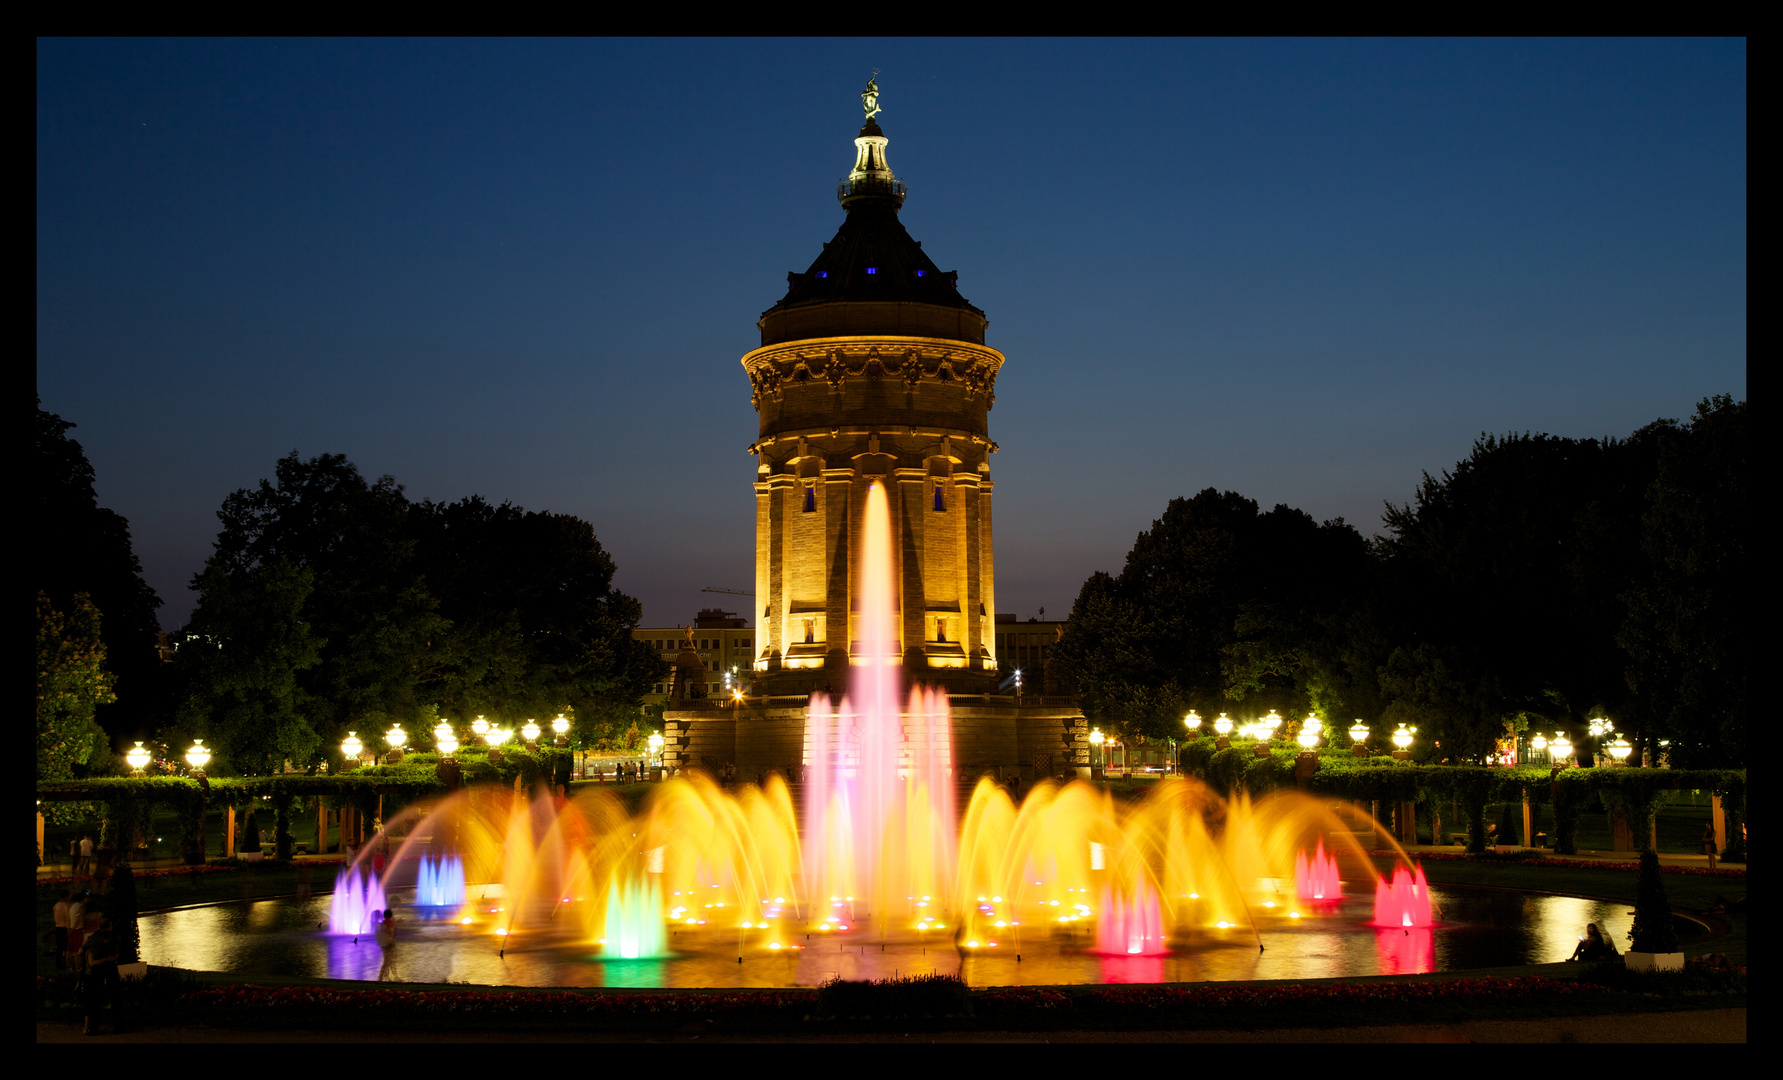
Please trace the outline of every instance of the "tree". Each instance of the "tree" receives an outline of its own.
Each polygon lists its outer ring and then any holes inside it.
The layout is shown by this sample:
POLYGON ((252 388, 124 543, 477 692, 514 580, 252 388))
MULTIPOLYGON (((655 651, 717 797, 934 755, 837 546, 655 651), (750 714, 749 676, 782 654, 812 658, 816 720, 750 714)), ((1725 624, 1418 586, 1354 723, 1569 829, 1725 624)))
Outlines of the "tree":
POLYGON ((94 720, 99 707, 115 700, 113 678, 106 665, 107 652, 101 636, 101 616, 85 593, 75 595, 66 615, 56 609, 44 592, 37 593, 37 775, 39 780, 70 779, 76 767, 87 764, 104 735, 94 720))
POLYGON ((1629 700, 1614 631, 1620 620, 1618 595, 1638 566, 1639 552, 1627 539, 1638 530, 1641 496, 1651 477, 1655 441, 1649 428, 1629 440, 1575 440, 1543 435, 1481 436, 1469 457, 1437 479, 1426 474, 1411 504, 1388 507, 1384 518, 1392 534, 1382 542, 1385 598, 1395 649, 1380 675, 1389 720, 1421 718, 1429 734, 1453 760, 1476 760, 1522 718, 1537 717, 1573 727, 1596 707, 1608 707, 1632 721, 1640 716, 1640 703, 1629 700))
POLYGON ((615 567, 588 523, 568 515, 533 512, 472 497, 452 504, 411 503, 391 476, 368 483, 344 456, 325 455, 305 461, 294 453, 277 462, 274 479, 230 495, 219 513, 222 524, 211 565, 193 582, 202 599, 192 630, 221 644, 222 660, 206 645, 187 669, 192 688, 184 715, 191 724, 239 713, 240 725, 213 719, 211 729, 243 761, 286 757, 306 765, 351 728, 372 745, 391 722, 430 728, 438 715, 547 720, 559 711, 576 714, 578 727, 616 709, 634 708, 665 666, 655 652, 630 637, 642 611, 636 600, 612 588, 615 567), (254 663, 228 658, 230 639, 244 634, 260 642, 254 663))
POLYGON ((179 738, 205 737, 218 760, 213 768, 252 773, 269 773, 287 758, 297 763, 312 761, 324 743, 312 720, 316 710, 301 682, 304 674, 319 665, 322 647, 305 618, 305 609, 314 592, 314 574, 280 558, 228 575, 214 559, 194 583, 202 596, 175 662, 189 690, 178 715, 179 738))
POLYGON ((1062 676, 1080 689, 1086 713, 1129 736, 1169 737, 1180 733, 1183 715, 1191 708, 1211 714, 1242 700, 1260 709, 1348 708, 1357 684, 1372 697, 1371 679, 1356 680, 1343 624, 1366 589, 1371 559, 1366 543, 1341 519, 1320 525, 1301 511, 1279 505, 1267 514, 1237 493, 1206 489, 1191 499, 1173 499, 1151 529, 1139 535, 1118 578, 1099 572, 1085 582, 1053 658, 1062 676))
POLYGON ((380 732, 391 721, 415 721, 431 704, 417 693, 423 683, 436 676, 443 653, 437 646, 449 626, 422 580, 408 523, 410 504, 393 478, 385 476, 369 484, 344 456, 326 454, 304 461, 294 452, 276 463, 275 480, 229 495, 218 515, 222 523, 212 562, 228 580, 250 575, 258 565, 281 561, 312 576, 313 588, 303 605, 303 619, 321 646, 316 664, 299 679, 312 727, 331 739, 351 728, 380 732))
POLYGON ((441 616, 451 623, 429 692, 447 713, 545 717, 561 711, 575 713, 578 734, 594 735, 600 717, 616 708, 634 716, 639 697, 668 670, 657 651, 630 637, 642 614, 637 601, 611 587, 616 565, 600 544, 590 524, 572 516, 526 511, 507 502, 495 507, 475 496, 452 504, 421 503, 411 515, 418 562, 427 587, 439 600, 441 616))
POLYGON ((95 473, 80 444, 66 436, 76 425, 42 409, 38 400, 34 435, 31 528, 24 530, 31 591, 42 591, 57 610, 71 611, 76 594, 85 594, 102 617, 103 641, 115 679, 115 697, 97 710, 96 721, 115 739, 143 735, 164 716, 166 691, 155 639, 159 629, 155 613, 161 601, 142 578, 140 564, 133 551, 128 520, 113 511, 99 507, 94 487, 95 473))
POLYGON ((1664 735, 1671 744, 1671 762, 1685 767, 1744 766, 1750 591, 1745 546, 1748 512, 1746 405, 1723 395, 1701 402, 1690 425, 1660 427, 1657 473, 1647 493, 1639 544, 1647 564, 1622 595, 1627 611, 1616 640, 1627 653, 1626 677, 1629 690, 1649 707, 1654 739, 1664 735))

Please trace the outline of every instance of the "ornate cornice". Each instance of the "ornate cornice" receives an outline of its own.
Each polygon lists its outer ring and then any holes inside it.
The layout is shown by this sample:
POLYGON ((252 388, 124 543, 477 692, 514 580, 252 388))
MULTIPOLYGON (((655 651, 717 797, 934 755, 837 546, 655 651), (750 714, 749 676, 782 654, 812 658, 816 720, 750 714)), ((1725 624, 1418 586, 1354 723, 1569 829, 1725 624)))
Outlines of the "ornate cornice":
POLYGON ((825 382, 832 393, 840 394, 850 378, 898 379, 912 392, 924 381, 958 384, 969 400, 982 392, 994 404, 994 380, 1005 358, 1000 352, 987 346, 941 338, 883 335, 869 335, 805 339, 761 347, 746 354, 740 359, 752 383, 752 404, 759 410, 764 398, 778 400, 787 383, 825 382))

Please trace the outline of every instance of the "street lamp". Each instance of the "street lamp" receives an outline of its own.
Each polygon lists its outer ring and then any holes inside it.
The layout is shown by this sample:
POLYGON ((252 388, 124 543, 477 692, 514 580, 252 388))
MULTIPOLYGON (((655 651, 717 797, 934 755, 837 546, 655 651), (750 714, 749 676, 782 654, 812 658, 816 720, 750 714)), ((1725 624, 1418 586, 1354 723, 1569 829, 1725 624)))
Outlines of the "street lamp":
POLYGON ((195 776, 203 776, 204 767, 212 757, 210 751, 204 747, 202 739, 196 739, 192 747, 186 752, 185 757, 195 776))
POLYGON ((486 756, 488 761, 493 764, 499 764, 504 760, 500 748, 507 740, 509 733, 501 729, 485 725, 486 730, 482 734, 483 740, 488 748, 486 756))
POLYGON ((1625 765, 1633 747, 1622 737, 1618 736, 1614 742, 1609 745, 1608 751, 1618 765, 1625 765))
POLYGON ((1392 735, 1391 740, 1397 748, 1392 755, 1395 760, 1409 760, 1411 755, 1409 748, 1413 740, 1413 732, 1402 722, 1392 735))
POLYGON ((1306 752, 1314 751, 1321 737, 1321 723, 1316 715, 1310 714, 1302 724, 1297 740, 1306 752))
POLYGON ((133 775, 141 776, 152 757, 151 753, 144 748, 141 741, 136 741, 135 746, 125 754, 126 760, 133 770, 133 775))
POLYGON ((454 729, 449 721, 442 720, 433 730, 436 746, 440 754, 444 757, 449 757, 455 753, 459 744, 455 737, 454 729))
POLYGON ((1539 733, 1536 733, 1531 740, 1531 750, 1535 753, 1541 753, 1547 750, 1549 745, 1546 737, 1539 733))
POLYGON ((1019 701, 1022 695, 1023 679, 1022 672, 1019 668, 1014 670, 1014 687, 1016 699, 1019 701))
POLYGON ((385 740, 390 749, 387 759, 389 763, 394 764, 403 760, 402 748, 406 743, 407 736, 400 724, 394 724, 390 730, 386 733, 385 740))
POLYGON ((664 745, 664 741, 663 736, 659 733, 652 733, 648 739, 648 743, 651 755, 657 759, 657 768, 661 769, 661 757, 664 745))
POLYGON ((355 731, 349 731, 348 736, 341 742, 341 751, 348 767, 359 764, 363 751, 363 744, 357 737, 355 731))
POLYGON ((1572 758, 1575 749, 1564 732, 1559 732, 1549 746, 1550 754, 1550 762, 1557 767, 1563 767, 1566 761, 1572 758))
POLYGON ((472 727, 473 733, 480 738, 485 737, 490 729, 489 724, 483 715, 479 714, 473 722, 472 727))
POLYGON ((1283 723, 1283 719, 1273 710, 1259 721, 1259 727, 1268 729, 1260 734, 1262 739, 1273 739, 1275 733, 1283 723))
POLYGON ((1357 718, 1349 730, 1349 734, 1353 741, 1353 748, 1354 756, 1364 758, 1368 756, 1368 750, 1365 744, 1370 735, 1370 730, 1363 720, 1357 718))
POLYGON ((552 722, 551 726, 555 736, 554 745, 560 748, 568 745, 567 733, 571 724, 561 712, 552 722))
POLYGON ((1184 723, 1187 730, 1186 739, 1191 740, 1198 739, 1203 722, 1196 711, 1191 710, 1185 718, 1184 723))
POLYGON ((1223 711, 1216 719, 1213 725, 1217 734, 1216 748, 1221 749, 1227 749, 1230 745, 1228 737, 1233 728, 1233 722, 1223 711))
POLYGON ((1088 740, 1094 749, 1095 755, 1095 766, 1100 769, 1103 765, 1101 749, 1105 741, 1105 736, 1096 728, 1090 733, 1088 740))
POLYGON ((529 719, 521 730, 523 736, 526 742, 528 750, 536 750, 541 730, 535 719, 529 719))

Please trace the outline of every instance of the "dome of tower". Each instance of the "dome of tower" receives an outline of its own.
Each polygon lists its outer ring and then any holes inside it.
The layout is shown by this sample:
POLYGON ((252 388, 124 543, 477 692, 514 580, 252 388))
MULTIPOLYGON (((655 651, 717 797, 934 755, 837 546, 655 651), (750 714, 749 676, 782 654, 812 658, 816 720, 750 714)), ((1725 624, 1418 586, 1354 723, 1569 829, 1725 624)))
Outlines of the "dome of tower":
POLYGON ((983 344, 987 319, 957 291, 957 272, 941 271, 898 219, 906 191, 885 163, 886 137, 870 117, 857 138, 857 163, 850 176, 839 185, 838 196, 847 214, 837 233, 804 273, 789 272, 787 295, 758 321, 763 346, 799 339, 854 335, 887 334, 941 338, 983 344))

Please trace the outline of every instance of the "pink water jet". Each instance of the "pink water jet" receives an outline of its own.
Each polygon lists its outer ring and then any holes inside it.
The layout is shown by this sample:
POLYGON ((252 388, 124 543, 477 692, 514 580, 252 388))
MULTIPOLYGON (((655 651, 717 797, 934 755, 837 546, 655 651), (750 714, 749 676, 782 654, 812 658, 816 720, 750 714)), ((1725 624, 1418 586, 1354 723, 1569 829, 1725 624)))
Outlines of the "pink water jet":
POLYGON ((330 933, 351 935, 374 933, 387 904, 382 884, 377 875, 369 872, 362 874, 351 865, 343 865, 337 876, 330 911, 330 933))
POLYGON ((1119 896, 1103 890, 1097 925, 1097 952, 1112 955, 1139 956, 1160 956, 1168 953, 1165 943, 1161 908, 1156 891, 1143 884, 1137 897, 1119 896))
POLYGON ((1378 878, 1372 924, 1378 927, 1423 928, 1433 925, 1431 900, 1424 872, 1419 864, 1413 874, 1402 866, 1395 869, 1391 884, 1384 878, 1378 878))
POLYGON ((1342 899, 1342 886, 1335 857, 1327 855, 1320 837, 1310 863, 1304 848, 1297 852, 1295 863, 1296 896, 1305 901, 1334 902, 1342 899))
POLYGON ((896 569, 888 502, 883 483, 875 481, 867 491, 863 519, 857 650, 851 657, 850 691, 838 704, 821 694, 813 695, 807 714, 807 764, 804 813, 809 896, 850 904, 850 917, 921 896, 924 908, 949 892, 956 836, 951 757, 951 718, 946 693, 932 688, 913 687, 905 707, 900 709, 901 644, 897 630, 896 569))

